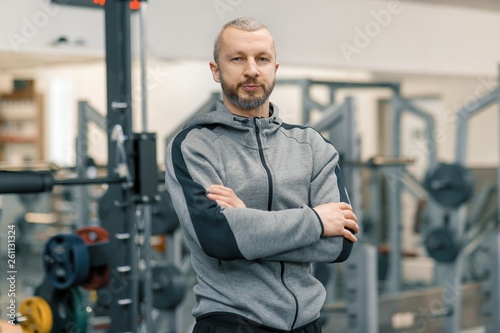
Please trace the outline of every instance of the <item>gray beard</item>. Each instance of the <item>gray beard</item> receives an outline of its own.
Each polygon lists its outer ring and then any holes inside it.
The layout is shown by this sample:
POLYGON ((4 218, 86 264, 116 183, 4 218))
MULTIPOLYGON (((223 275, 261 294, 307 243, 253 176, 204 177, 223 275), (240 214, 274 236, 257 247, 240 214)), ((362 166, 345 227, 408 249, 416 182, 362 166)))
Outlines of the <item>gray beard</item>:
POLYGON ((239 95, 237 91, 238 87, 235 89, 226 85, 222 75, 220 75, 221 85, 224 96, 234 105, 243 110, 250 110, 255 109, 263 105, 267 101, 273 90, 275 85, 275 80, 270 88, 264 87, 264 95, 260 98, 255 97, 251 96, 250 98, 243 98, 239 95))

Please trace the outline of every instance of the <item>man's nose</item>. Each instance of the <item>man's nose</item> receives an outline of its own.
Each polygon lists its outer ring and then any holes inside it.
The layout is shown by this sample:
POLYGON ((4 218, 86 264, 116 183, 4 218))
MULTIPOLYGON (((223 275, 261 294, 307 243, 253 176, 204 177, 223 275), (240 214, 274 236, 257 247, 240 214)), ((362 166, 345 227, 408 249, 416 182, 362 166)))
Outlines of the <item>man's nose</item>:
POLYGON ((246 64, 245 73, 243 73, 247 76, 251 77, 255 77, 259 75, 259 72, 257 64, 255 60, 256 59, 249 59, 246 64))

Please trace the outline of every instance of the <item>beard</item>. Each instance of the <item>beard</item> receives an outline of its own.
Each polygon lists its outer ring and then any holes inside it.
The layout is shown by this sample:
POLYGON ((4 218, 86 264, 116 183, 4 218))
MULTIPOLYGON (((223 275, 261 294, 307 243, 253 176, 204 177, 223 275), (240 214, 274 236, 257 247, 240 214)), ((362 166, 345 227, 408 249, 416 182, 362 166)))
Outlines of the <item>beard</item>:
POLYGON ((258 84, 256 80, 248 80, 242 83, 238 83, 232 86, 226 83, 221 73, 220 78, 221 86, 223 93, 230 102, 237 107, 243 110, 250 110, 255 109, 263 105, 267 101, 273 90, 275 85, 275 78, 270 86, 268 86, 263 83, 259 84, 263 91, 259 90, 254 92, 247 92, 248 96, 244 96, 238 92, 240 87, 245 84, 258 84), (258 94, 262 94, 259 98, 258 94))

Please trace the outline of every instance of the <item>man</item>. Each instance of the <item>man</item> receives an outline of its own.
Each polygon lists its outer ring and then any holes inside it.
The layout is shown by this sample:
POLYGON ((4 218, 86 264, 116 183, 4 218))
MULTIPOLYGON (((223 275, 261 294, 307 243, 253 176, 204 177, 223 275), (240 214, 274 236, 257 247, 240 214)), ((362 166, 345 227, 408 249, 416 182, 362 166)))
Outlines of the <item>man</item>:
POLYGON ((250 18, 240 18, 225 24, 214 44, 214 60, 209 64, 215 81, 221 83, 224 99, 217 104, 214 111, 193 118, 168 146, 166 160, 166 182, 183 229, 198 282, 194 288, 196 303, 193 313, 197 320, 193 333, 263 332, 320 332, 319 313, 325 301, 325 289, 311 273, 311 262, 338 262, 347 259, 359 229, 342 182, 338 161, 338 154, 332 145, 313 129, 283 123, 278 116, 278 108, 269 101, 278 67, 273 37, 264 25, 250 18))

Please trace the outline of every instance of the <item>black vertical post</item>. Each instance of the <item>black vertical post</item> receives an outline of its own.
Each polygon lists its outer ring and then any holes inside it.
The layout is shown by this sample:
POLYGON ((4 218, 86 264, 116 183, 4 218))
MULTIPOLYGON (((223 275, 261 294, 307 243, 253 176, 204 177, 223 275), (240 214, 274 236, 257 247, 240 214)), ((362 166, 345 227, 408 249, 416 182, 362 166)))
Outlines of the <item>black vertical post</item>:
MULTIPOLYGON (((106 203, 101 221, 104 228, 108 230, 110 237, 110 250, 109 263, 111 270, 111 281, 105 289, 98 293, 102 303, 107 305, 111 322, 107 332, 118 333, 137 333, 139 308, 138 287, 138 273, 135 219, 135 209, 133 185, 110 185, 104 199, 106 203)), ((107 96, 108 174, 116 174, 117 167, 122 161, 118 158, 117 143, 112 137, 113 129, 117 126, 121 126, 126 139, 124 143, 127 166, 131 169, 129 174, 134 175, 132 132, 131 85, 131 53, 130 10, 128 1, 108 0, 105 6, 107 96)))

